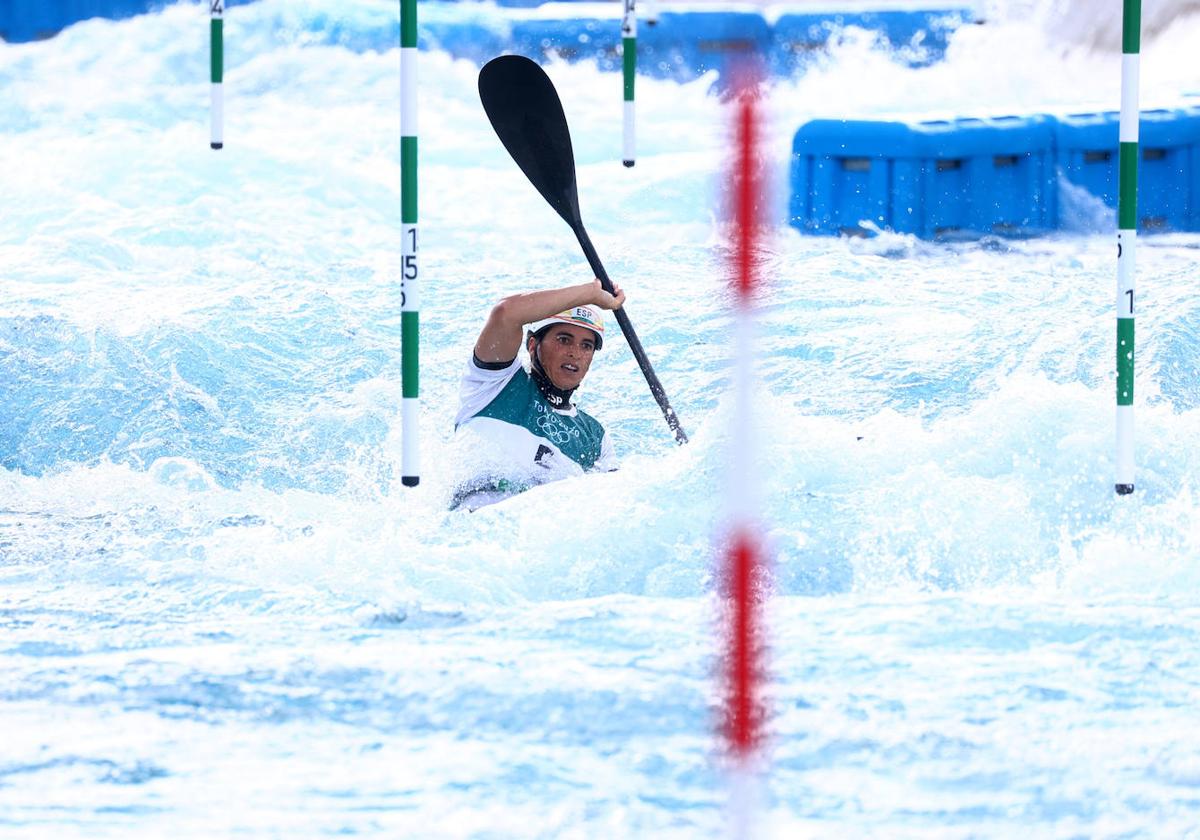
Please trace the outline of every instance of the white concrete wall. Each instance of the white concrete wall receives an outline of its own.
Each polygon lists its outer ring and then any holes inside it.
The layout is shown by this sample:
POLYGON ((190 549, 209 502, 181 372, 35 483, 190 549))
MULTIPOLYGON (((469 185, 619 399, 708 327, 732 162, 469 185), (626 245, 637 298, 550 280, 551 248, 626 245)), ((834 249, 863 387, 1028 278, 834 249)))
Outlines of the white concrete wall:
MULTIPOLYGON (((985 0, 982 11, 987 21, 1003 21, 1012 19, 1039 20, 1050 35, 1066 45, 1118 52, 1121 48, 1122 26, 1122 0, 985 0)), ((1143 43, 1148 42, 1176 21, 1184 17, 1200 14, 1200 0, 1142 0, 1143 43)))

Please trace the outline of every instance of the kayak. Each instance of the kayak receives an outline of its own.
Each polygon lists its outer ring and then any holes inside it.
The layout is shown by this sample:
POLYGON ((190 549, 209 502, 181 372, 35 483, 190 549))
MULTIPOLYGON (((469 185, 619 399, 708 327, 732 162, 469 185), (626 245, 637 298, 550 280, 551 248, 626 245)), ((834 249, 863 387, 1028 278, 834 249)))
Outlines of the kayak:
POLYGON ((470 484, 459 488, 455 493, 449 505, 449 510, 464 510, 468 512, 472 512, 486 506, 492 505, 513 497, 525 491, 529 487, 504 479, 490 480, 483 484, 470 484))

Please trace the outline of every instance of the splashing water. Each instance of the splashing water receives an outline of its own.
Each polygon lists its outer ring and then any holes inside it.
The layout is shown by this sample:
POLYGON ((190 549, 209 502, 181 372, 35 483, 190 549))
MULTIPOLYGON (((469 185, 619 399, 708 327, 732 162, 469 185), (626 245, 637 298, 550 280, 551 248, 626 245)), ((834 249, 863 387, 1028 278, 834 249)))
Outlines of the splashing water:
MULTIPOLYGON (((701 81, 639 80, 639 166, 619 166, 621 79, 585 65, 550 65, 573 131, 584 220, 693 443, 677 449, 623 341, 607 343, 580 396, 617 439, 622 470, 544 487, 471 515, 445 510, 454 486, 478 464, 451 435, 459 376, 488 308, 504 294, 589 279, 571 235, 506 157, 476 99, 476 66, 435 53, 421 55, 422 485, 399 487, 399 79, 390 3, 265 0, 227 13, 226 150, 207 149, 206 17, 188 3, 120 23, 88 21, 47 42, 0 49, 0 158, 6 193, 0 232, 0 668, 0 820, 11 837, 292 835, 694 837, 719 831, 726 794, 711 729, 718 718, 713 538, 722 528, 732 342, 723 184, 727 106, 701 81)), ((1074 194, 1075 232, 1048 239, 937 245, 887 233, 870 240, 805 239, 783 224, 789 135, 809 116, 1004 112, 1116 105, 1120 64, 1015 17, 956 33, 943 63, 913 69, 851 32, 802 78, 773 83, 766 101, 776 223, 758 258, 767 287, 758 313, 760 488, 773 559, 768 763, 762 822, 782 836, 1181 835, 1198 822, 1196 706, 1200 522, 1195 501, 1200 452, 1200 305, 1192 293, 1197 236, 1146 237, 1139 255, 1138 494, 1112 497, 1114 260, 1111 225, 1074 194)), ((1143 104, 1175 104, 1200 90, 1193 50, 1200 19, 1183 13, 1144 47, 1143 104)))

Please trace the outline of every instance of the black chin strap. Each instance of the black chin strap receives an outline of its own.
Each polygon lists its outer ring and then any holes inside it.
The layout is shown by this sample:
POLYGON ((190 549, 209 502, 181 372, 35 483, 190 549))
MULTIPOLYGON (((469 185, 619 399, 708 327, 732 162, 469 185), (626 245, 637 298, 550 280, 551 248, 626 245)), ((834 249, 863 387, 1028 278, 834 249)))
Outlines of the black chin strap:
POLYGON ((564 409, 569 407, 571 397, 576 389, 574 388, 566 390, 559 388, 553 384, 541 365, 539 352, 540 340, 535 340, 534 350, 531 354, 531 377, 546 400, 556 409, 564 409))

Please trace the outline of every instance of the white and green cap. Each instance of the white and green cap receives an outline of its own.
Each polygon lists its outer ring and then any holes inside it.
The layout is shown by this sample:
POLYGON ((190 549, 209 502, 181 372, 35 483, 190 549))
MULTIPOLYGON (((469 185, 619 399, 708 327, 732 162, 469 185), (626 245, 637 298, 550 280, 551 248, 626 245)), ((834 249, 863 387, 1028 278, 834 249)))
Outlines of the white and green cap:
POLYGON ((557 323, 562 323, 574 326, 583 327, 592 331, 596 336, 596 350, 600 350, 603 344, 604 330, 604 321, 600 309, 592 305, 580 305, 529 325, 529 331, 536 334, 545 328, 557 323))

